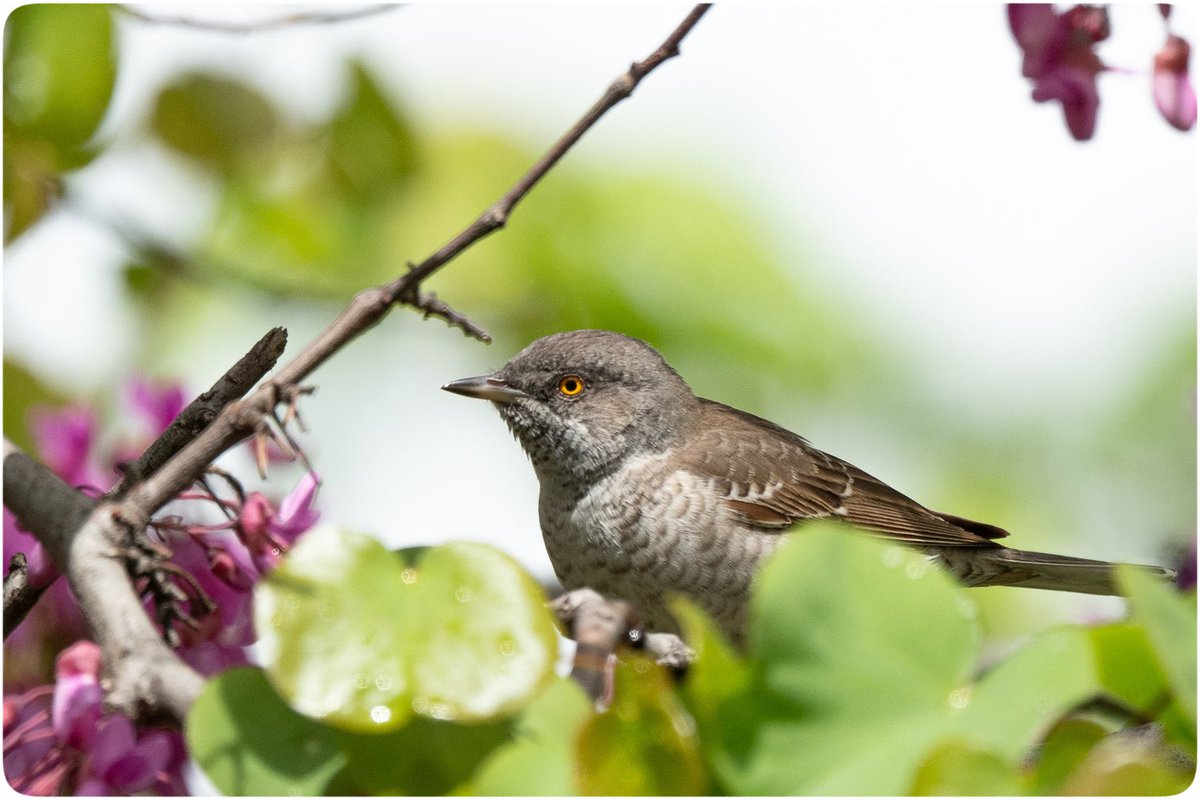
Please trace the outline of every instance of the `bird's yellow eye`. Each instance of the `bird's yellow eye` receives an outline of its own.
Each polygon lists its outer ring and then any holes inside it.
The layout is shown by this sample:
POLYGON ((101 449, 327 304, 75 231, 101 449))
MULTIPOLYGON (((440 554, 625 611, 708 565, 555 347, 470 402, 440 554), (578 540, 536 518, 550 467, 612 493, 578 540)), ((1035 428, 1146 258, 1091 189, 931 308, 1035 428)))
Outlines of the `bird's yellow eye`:
POLYGON ((558 386, 558 390, 563 396, 570 397, 575 397, 582 393, 585 387, 584 381, 579 377, 575 375, 567 375, 560 380, 558 386))

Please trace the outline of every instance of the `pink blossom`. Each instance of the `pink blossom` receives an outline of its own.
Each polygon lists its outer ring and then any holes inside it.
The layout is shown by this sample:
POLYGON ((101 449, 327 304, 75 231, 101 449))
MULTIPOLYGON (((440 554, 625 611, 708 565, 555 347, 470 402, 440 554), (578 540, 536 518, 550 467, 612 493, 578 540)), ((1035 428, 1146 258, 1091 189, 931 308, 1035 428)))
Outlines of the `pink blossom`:
POLYGON ((130 381, 128 392, 133 408, 144 415, 151 424, 153 436, 157 436, 166 430, 186 405, 186 396, 182 387, 178 384, 156 385, 143 378, 135 377, 130 381))
POLYGON ((76 486, 85 485, 96 485, 97 473, 90 465, 89 457, 95 441, 97 426, 95 415, 91 409, 81 406, 71 406, 57 411, 38 409, 33 413, 30 427, 35 441, 38 454, 42 461, 66 482, 76 486))
POLYGON ((1174 34, 1169 34, 1163 48, 1155 57, 1152 85, 1155 103, 1165 119, 1175 128, 1182 131, 1190 130, 1195 124, 1197 117, 1197 97, 1188 75, 1190 47, 1186 40, 1174 34))
POLYGON ((1077 140, 1089 140, 1094 133, 1099 102, 1095 76, 1106 68, 1094 51, 1095 45, 1109 35, 1107 12, 1101 7, 1077 5, 1059 15, 1050 4, 1008 4, 1008 13, 1010 28, 1023 54, 1022 74, 1034 82, 1032 97, 1036 102, 1059 101, 1070 133, 1077 140))
POLYGON ((320 514, 311 507, 320 482, 317 473, 308 472, 300 480, 295 488, 281 501, 279 513, 273 521, 272 528, 274 532, 284 538, 289 545, 294 543, 300 534, 308 530, 318 521, 320 514))
POLYGON ((166 731, 152 731, 138 737, 130 720, 121 714, 110 714, 101 720, 95 733, 95 743, 90 749, 90 755, 77 790, 79 795, 107 795, 130 794, 150 789, 171 767, 172 747, 166 731))
POLYGON ((282 501, 277 511, 266 497, 257 492, 249 493, 238 514, 237 529, 239 536, 249 551, 256 567, 264 574, 274 568, 282 554, 287 551, 300 535, 312 527, 319 518, 319 513, 311 507, 319 484, 319 476, 311 472, 305 474, 294 488, 282 501))
POLYGON ((60 653, 56 661, 56 684, 52 687, 36 687, 21 695, 5 696, 4 769, 9 782, 17 791, 37 795, 80 794, 181 793, 185 790, 181 774, 185 754, 179 733, 156 730, 138 730, 130 719, 119 713, 103 714, 99 681, 101 654, 94 642, 78 641, 60 653), (45 707, 46 696, 53 692, 49 711, 45 707))
POLYGON ((55 675, 56 679, 52 705, 52 724, 56 736, 63 744, 80 749, 87 749, 96 734, 96 726, 101 716, 101 701, 102 693, 99 685, 100 649, 93 641, 81 640, 62 651, 56 660, 55 675))
POLYGON ((183 626, 178 629, 181 639, 180 656, 203 675, 213 675, 232 667, 248 663, 245 647, 255 640, 251 611, 252 596, 249 590, 260 576, 243 545, 229 532, 217 533, 177 533, 168 540, 173 563, 193 576, 205 593, 216 605, 215 613, 197 618, 198 630, 183 626), (214 552, 228 555, 245 575, 222 576, 210 568, 214 552))

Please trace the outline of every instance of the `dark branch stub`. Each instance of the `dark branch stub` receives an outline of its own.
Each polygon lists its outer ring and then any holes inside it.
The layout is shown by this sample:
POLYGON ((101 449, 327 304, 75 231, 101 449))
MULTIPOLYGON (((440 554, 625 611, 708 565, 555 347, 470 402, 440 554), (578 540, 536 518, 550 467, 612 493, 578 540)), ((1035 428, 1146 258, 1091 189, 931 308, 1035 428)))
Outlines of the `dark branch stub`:
POLYGON ((209 389, 191 402, 137 460, 123 467, 124 475, 118 486, 109 492, 109 497, 119 498, 144 477, 153 473, 172 456, 182 449, 213 421, 226 405, 242 397, 264 376, 273 368, 286 347, 287 333, 284 328, 277 327, 270 330, 209 389))

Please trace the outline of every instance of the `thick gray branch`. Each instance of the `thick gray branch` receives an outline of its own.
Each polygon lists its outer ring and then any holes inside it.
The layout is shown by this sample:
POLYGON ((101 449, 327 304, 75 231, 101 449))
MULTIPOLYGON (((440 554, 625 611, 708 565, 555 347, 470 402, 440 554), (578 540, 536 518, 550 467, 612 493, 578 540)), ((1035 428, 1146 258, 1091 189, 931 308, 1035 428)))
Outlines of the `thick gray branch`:
POLYGON ((5 440, 2 480, 6 504, 24 528, 34 533, 67 578, 97 643, 104 653, 106 703, 141 721, 168 717, 182 723, 204 680, 167 648, 146 614, 119 551, 130 530, 113 504, 92 501, 5 440))

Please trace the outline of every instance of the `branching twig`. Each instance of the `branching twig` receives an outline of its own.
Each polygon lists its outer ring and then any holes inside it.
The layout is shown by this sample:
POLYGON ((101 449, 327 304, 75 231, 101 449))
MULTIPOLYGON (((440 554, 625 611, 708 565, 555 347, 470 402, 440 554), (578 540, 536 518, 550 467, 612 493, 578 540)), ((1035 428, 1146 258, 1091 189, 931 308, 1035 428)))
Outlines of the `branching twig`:
POLYGON ((191 402, 135 462, 124 466, 124 475, 118 486, 108 493, 108 497, 119 498, 144 476, 153 473, 168 459, 180 450, 213 421, 223 408, 233 401, 242 397, 275 366, 286 345, 287 331, 278 327, 270 330, 208 390, 191 402))
POLYGON ((347 343, 379 322, 397 301, 420 306, 419 283, 489 233, 503 226, 515 205, 609 109, 626 97, 649 72, 679 52, 679 44, 710 6, 697 5, 657 49, 644 60, 635 63, 609 87, 599 101, 496 202, 475 221, 436 252, 386 285, 360 291, 341 314, 262 387, 242 402, 232 404, 207 430, 129 495, 126 510, 145 519, 193 481, 216 457, 257 430, 258 421, 275 407, 289 387, 296 386, 347 343))
POLYGON ((140 22, 161 25, 171 25, 207 31, 232 34, 246 34, 310 24, 328 24, 354 20, 387 12, 400 7, 404 4, 393 4, 373 5, 350 11, 319 13, 297 13, 253 22, 239 23, 183 17, 169 17, 149 13, 129 5, 122 4, 115 8, 140 22))
POLYGON ((606 112, 630 95, 645 76, 667 60, 678 55, 680 43, 712 5, 699 3, 657 49, 642 61, 633 63, 625 74, 615 80, 595 104, 528 170, 509 191, 485 211, 470 225, 440 249, 389 285, 392 299, 412 303, 411 293, 419 283, 480 239, 505 225, 514 207, 606 112))
POLYGON ((419 290, 421 282, 484 236, 504 226, 513 208, 606 112, 629 95, 648 73, 679 52, 679 45, 709 7, 698 5, 652 54, 617 79, 583 117, 488 210, 436 252, 389 284, 360 291, 341 314, 276 374, 245 399, 232 402, 208 425, 156 470, 141 470, 146 477, 115 500, 96 503, 71 489, 23 454, 5 449, 4 484, 6 501, 27 529, 35 534, 66 574, 103 651, 111 682, 107 702, 140 720, 163 712, 181 723, 202 685, 202 678, 164 646, 143 610, 121 562, 111 557, 121 542, 122 529, 143 530, 157 510, 193 483, 221 453, 253 434, 279 403, 292 400, 297 387, 328 358, 379 321, 397 303, 410 304, 470 329, 475 326, 419 290))

